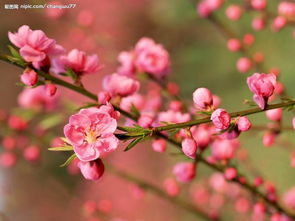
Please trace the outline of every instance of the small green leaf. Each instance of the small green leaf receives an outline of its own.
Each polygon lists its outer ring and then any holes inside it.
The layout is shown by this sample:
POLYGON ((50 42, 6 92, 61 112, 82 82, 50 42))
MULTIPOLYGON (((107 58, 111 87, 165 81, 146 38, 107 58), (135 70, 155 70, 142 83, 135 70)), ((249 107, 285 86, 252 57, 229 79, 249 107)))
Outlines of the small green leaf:
POLYGON ((63 137, 60 137, 61 140, 68 144, 70 144, 70 142, 67 138, 63 137))
POLYGON ((128 145, 124 150, 124 151, 128 151, 133 148, 133 147, 144 139, 144 137, 140 137, 138 138, 137 138, 131 141, 128 145))
POLYGON ((64 167, 69 165, 75 158, 77 158, 76 154, 75 153, 73 154, 61 165, 60 166, 60 167, 64 167))
POLYGON ((8 44, 8 48, 12 56, 21 60, 23 60, 23 59, 19 53, 13 46, 9 45, 8 44))
POLYGON ((130 109, 131 113, 138 117, 140 116, 140 112, 139 111, 133 103, 132 102, 130 109))
POLYGON ((78 76, 72 69, 68 69, 66 73, 66 75, 67 75, 73 79, 75 81, 77 81, 78 77, 78 76))
POLYGON ((69 145, 65 145, 67 146, 55 147, 48 148, 49 151, 73 151, 73 147, 69 145))
POLYGON ((45 129, 49 129, 56 126, 61 123, 64 118, 62 115, 53 114, 53 115, 48 116, 39 123, 41 127, 45 129))

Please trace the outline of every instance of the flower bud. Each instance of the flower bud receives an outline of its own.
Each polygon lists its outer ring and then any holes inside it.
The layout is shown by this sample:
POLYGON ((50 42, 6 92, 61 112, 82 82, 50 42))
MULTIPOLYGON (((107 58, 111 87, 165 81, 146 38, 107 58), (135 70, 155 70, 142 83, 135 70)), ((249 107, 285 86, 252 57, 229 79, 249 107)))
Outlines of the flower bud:
POLYGON ((236 65, 239 72, 244 73, 248 72, 252 67, 252 62, 249 58, 245 57, 243 57, 238 60, 236 65))
POLYGON ((240 40, 232 38, 228 40, 227 43, 227 47, 230 51, 235 52, 240 50, 242 46, 240 40))
POLYGON ((229 114, 227 113, 225 109, 223 109, 219 108, 212 113, 211 118, 212 122, 215 126, 217 128, 223 130, 228 129, 229 125, 230 127, 231 118, 229 114))
POLYGON ((2 145, 6 150, 10 150, 15 149, 16 143, 16 139, 10 136, 5 136, 4 138, 3 136, 2 145))
POLYGON ((105 104, 110 101, 111 97, 109 93, 104 91, 103 91, 99 93, 98 94, 98 102, 101 104, 105 104))
POLYGON ((247 117, 239 117, 237 124, 238 128, 238 130, 243 132, 248 131, 251 127, 252 125, 250 121, 247 117))
POLYGON ((28 161, 31 162, 35 162, 39 160, 40 156, 40 151, 39 147, 35 145, 32 145, 26 148, 25 149, 23 153, 24 158, 28 161))
POLYGON ((13 167, 16 163, 17 159, 15 154, 11 152, 5 152, 0 155, 0 165, 5 168, 9 168, 13 167))
POLYGON ((18 116, 14 115, 13 115, 9 117, 8 122, 8 126, 12 129, 16 130, 21 131, 26 129, 28 125, 27 121, 26 121, 22 118, 18 116))
POLYGON ((251 0, 251 5, 253 9, 258 10, 264 10, 266 8, 267 4, 267 0, 251 0))
POLYGON ((179 163, 174 166, 173 171, 173 172, 176 177, 178 181, 186 183, 189 182, 195 177, 196 173, 196 167, 194 163, 191 163, 185 162, 183 163, 179 163))
POLYGON ((45 85, 45 90, 46 94, 50 97, 54 96, 56 94, 57 88, 54 84, 50 83, 49 83, 45 85))
POLYGON ((233 5, 229 6, 226 10, 226 15, 228 18, 229 19, 235 21, 239 20, 242 14, 242 8, 240 6, 236 5, 233 5))
POLYGON ((187 156, 193 159, 196 157, 197 147, 197 145, 194 139, 190 138, 185 138, 182 142, 182 150, 186 156, 187 156))
POLYGON ((234 168, 227 168, 224 173, 224 177, 229 180, 230 180, 234 179, 237 175, 237 170, 234 168))
POLYGON ((28 86, 33 86, 37 83, 38 79, 38 75, 37 74, 34 70, 30 69, 26 69, 21 76, 21 80, 22 82, 23 83, 28 86))
POLYGON ((274 144, 276 136, 276 135, 271 132, 268 132, 264 134, 263 137, 263 145, 266 147, 270 147, 274 144))
POLYGON ((267 118, 273 121, 280 121, 282 117, 282 108, 276 108, 278 109, 274 109, 266 111, 266 114, 267 118))
POLYGON ((206 110, 212 106, 213 102, 213 98, 212 94, 209 89, 205 88, 199 88, 195 90, 193 94, 193 100, 195 104, 197 107, 198 108, 202 110, 206 110))
POLYGON ((80 161, 78 164, 79 169, 80 167, 81 172, 85 179, 94 181, 97 180, 103 175, 104 171, 104 165, 101 159, 98 159, 94 161, 86 161, 88 162, 80 161))
POLYGON ((155 139, 157 140, 153 140, 152 145, 153 150, 157 152, 165 152, 165 151, 167 147, 167 142, 163 139, 155 139))
POLYGON ((180 187, 179 186, 175 180, 171 178, 169 178, 164 181, 164 188, 168 195, 172 196, 173 197, 178 195, 180 191, 180 187))

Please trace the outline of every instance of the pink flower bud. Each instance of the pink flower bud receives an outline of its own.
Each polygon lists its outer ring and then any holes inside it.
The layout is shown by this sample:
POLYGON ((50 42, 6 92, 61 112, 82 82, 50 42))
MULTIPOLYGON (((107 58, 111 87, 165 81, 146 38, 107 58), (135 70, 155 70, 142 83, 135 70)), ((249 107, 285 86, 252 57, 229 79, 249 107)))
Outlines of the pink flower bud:
POLYGON ((17 159, 15 154, 11 152, 5 152, 0 155, 0 165, 5 168, 9 168, 13 167, 16 163, 17 159))
POLYGON ((240 213, 244 213, 248 212, 250 205, 249 200, 244 197, 240 197, 240 199, 239 197, 235 203, 235 210, 240 213))
POLYGON ((26 148, 25 149, 23 153, 24 158, 28 161, 33 162, 35 162, 39 160, 40 156, 40 149, 39 147, 35 145, 32 145, 26 148))
POLYGON ((38 75, 37 74, 34 70, 30 69, 26 69, 21 76, 21 79, 22 83, 28 86, 33 86, 37 83, 38 79, 38 75))
POLYGON ((233 39, 229 39, 227 42, 227 48, 231 51, 233 52, 238 51, 240 50, 242 46, 241 47, 241 43, 240 40, 232 38, 233 39))
POLYGON ((266 147, 270 147, 274 144, 276 136, 276 135, 270 132, 268 132, 264 134, 263 137, 263 145, 266 147))
POLYGON ((170 95, 175 96, 173 95, 178 95, 180 90, 178 85, 174 82, 169 82, 167 85, 167 90, 170 95))
POLYGON ((94 214, 97 210, 97 205, 95 201, 91 200, 88 200, 84 202, 83 207, 83 208, 85 215, 90 216, 94 214))
POLYGON ((276 108, 278 109, 274 109, 266 111, 266 114, 267 118, 273 121, 280 121, 282 117, 282 108, 276 108))
POLYGON ((138 124, 142 127, 144 128, 148 128, 151 127, 155 119, 155 117, 153 113, 142 113, 139 118, 138 120, 138 124))
POLYGON ((275 31, 279 31, 287 24, 287 20, 286 18, 281 16, 277 16, 273 21, 272 25, 272 29, 275 31))
POLYGON ((104 91, 103 91, 99 93, 98 94, 98 102, 101 104, 105 104, 110 101, 111 97, 109 93, 104 91))
POLYGON ((11 150, 15 149, 16 143, 16 142, 15 138, 14 138, 10 136, 5 136, 4 138, 3 136, 2 145, 6 150, 11 150))
POLYGON ((283 201, 285 205, 289 208, 294 210, 295 208, 295 187, 293 187, 285 193, 283 197, 283 201))
POLYGON ((181 111, 183 104, 181 101, 175 100, 173 101, 171 101, 169 105, 169 109, 173 110, 174 111, 181 111))
POLYGON ((213 103, 213 99, 212 94, 209 89, 205 88, 199 88, 195 90, 193 94, 193 100, 197 108, 201 109, 202 110, 206 110, 211 107, 213 103))
POLYGON ((258 10, 263 10, 265 9, 267 4, 267 0, 251 0, 251 7, 252 5, 253 9, 258 10))
POLYGON ((171 197, 177 196, 180 192, 180 188, 176 181, 174 179, 170 178, 169 178, 164 181, 164 188, 168 195, 173 196, 171 197))
POLYGON ((253 56, 253 58, 254 62, 258 63, 262 63, 264 60, 264 54, 260 52, 256 52, 253 56))
POLYGON ((236 66, 239 72, 244 73, 249 72, 252 67, 252 62, 249 58, 245 57, 241 57, 243 58, 240 58, 237 62, 236 66))
POLYGON ((261 186, 262 185, 264 181, 262 177, 256 177, 254 181, 254 185, 257 187, 261 186))
POLYGON ((54 84, 50 83, 49 83, 45 85, 45 90, 46 94, 50 97, 54 96, 56 94, 57 88, 54 84))
POLYGON ((223 130, 227 129, 230 125, 231 119, 230 115, 227 113, 225 109, 223 109, 219 108, 212 113, 211 118, 212 122, 215 126, 217 128, 223 130))
POLYGON ((221 104, 221 100, 219 96, 215 95, 213 95, 213 109, 217 109, 220 105, 221 104))
POLYGON ((275 88, 274 93, 277 94, 282 95, 284 91, 284 86, 281 82, 277 82, 275 86, 275 88))
POLYGON ((266 23, 264 19, 265 18, 259 17, 258 18, 254 18, 252 21, 252 28, 257 31, 263 30, 265 27, 266 23))
POLYGON ((200 17, 205 18, 207 18, 213 11, 210 7, 206 1, 200 1, 202 2, 198 3, 197 7, 197 11, 200 17))
POLYGON ((226 16, 231 20, 235 21, 239 20, 242 14, 242 8, 240 6, 236 5, 230 5, 226 10, 226 16))
POLYGON ((279 3, 278 8, 278 14, 290 18, 294 17, 295 13, 295 3, 293 2, 292 2, 283 1, 279 3))
POLYGON ((250 46, 255 42, 255 38, 253 34, 248 33, 244 35, 243 39, 243 43, 248 46, 250 46))
POLYGON ((97 205, 98 206, 98 210, 104 213, 109 213, 112 209, 113 206, 111 201, 107 200, 100 200, 97 205))
POLYGON ((157 152, 165 152, 165 151, 167 147, 167 142, 163 139, 155 139, 154 141, 153 139, 152 146, 153 150, 157 152))
POLYGON ((21 131, 26 129, 28 125, 27 121, 26 121, 22 118, 18 116, 14 115, 13 115, 9 117, 8 122, 8 126, 12 129, 16 130, 21 131))
POLYGON ((206 0, 206 2, 210 9, 214 10, 214 11, 218 9, 223 5, 224 1, 225 0, 206 0))
POLYGON ((235 168, 226 168, 225 172, 224 173, 225 178, 229 180, 231 180, 235 178, 236 178, 237 174, 237 172, 235 168))
POLYGON ((238 126, 238 130, 243 132, 248 131, 251 127, 252 125, 250 121, 247 117, 240 117, 238 120, 237 124, 238 126))
POLYGON ((179 163, 174 166, 173 171, 173 172, 176 177, 178 181, 185 183, 192 181, 196 174, 196 167, 194 163, 191 163, 185 162, 183 163, 179 163))
POLYGON ((85 10, 81 10, 83 11, 80 11, 77 17, 77 23, 82 26, 87 27, 91 26, 93 24, 94 20, 94 15, 91 11, 85 10))
POLYGON ((218 160, 228 160, 234 157, 235 152, 237 148, 236 143, 235 145, 234 140, 215 140, 212 144, 211 149, 213 157, 218 160))
POLYGON ((194 139, 190 138, 185 138, 182 142, 182 150, 186 156, 187 156, 193 159, 196 157, 197 147, 197 145, 194 139))
POLYGON ((266 212, 266 208, 264 204, 261 202, 259 202, 255 204, 253 208, 253 212, 256 214, 264 214, 266 212))
POLYGON ((94 161, 87 161, 89 162, 80 161, 78 164, 79 169, 80 167, 81 172, 85 179, 94 181, 100 179, 104 172, 104 165, 101 159, 98 159, 94 161))

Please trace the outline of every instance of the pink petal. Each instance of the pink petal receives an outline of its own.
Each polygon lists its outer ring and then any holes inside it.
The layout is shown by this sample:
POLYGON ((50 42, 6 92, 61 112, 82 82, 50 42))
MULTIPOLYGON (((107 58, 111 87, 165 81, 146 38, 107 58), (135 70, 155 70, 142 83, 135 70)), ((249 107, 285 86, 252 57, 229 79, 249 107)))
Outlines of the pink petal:
POLYGON ((26 61, 31 62, 36 62, 44 60, 46 56, 47 55, 43 52, 36 50, 28 45, 26 45, 20 49, 20 53, 21 55, 26 61))
POLYGON ((83 132, 76 129, 72 125, 68 124, 66 125, 65 125, 64 129, 64 133, 67 139, 70 141, 73 146, 78 145, 82 145, 84 140, 84 134, 83 132))
POLYGON ((100 153, 99 152, 95 146, 94 144, 84 143, 86 144, 84 144, 80 146, 74 146, 74 151, 79 159, 82 161, 91 161, 96 159, 100 157, 100 153))
POLYGON ((74 126, 82 128, 88 128, 91 124, 91 122, 88 116, 79 113, 79 114, 72 115, 69 120, 69 123, 74 126))
POLYGON ((258 106, 262 109, 264 109, 266 104, 264 98, 260 96, 256 95, 255 96, 254 94, 253 99, 258 106))

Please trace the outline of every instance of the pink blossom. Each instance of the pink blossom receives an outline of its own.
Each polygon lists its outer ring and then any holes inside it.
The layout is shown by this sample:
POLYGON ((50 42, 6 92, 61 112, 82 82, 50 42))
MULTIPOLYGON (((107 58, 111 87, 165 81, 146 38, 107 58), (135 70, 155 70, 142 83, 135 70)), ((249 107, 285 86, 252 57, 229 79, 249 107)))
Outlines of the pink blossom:
POLYGON ((239 117, 237 122, 238 130, 243 132, 248 131, 251 127, 252 125, 250 121, 247 117, 239 117))
POLYGON ((282 112, 283 112, 282 108, 276 108, 278 109, 274 109, 266 111, 266 114, 267 118, 273 121, 280 121, 282 117, 282 112))
POLYGON ((227 129, 230 125, 231 119, 230 115, 227 113, 225 109, 223 109, 219 108, 212 113, 211 118, 212 122, 215 126, 217 128, 223 130, 227 129))
POLYGON ((252 28, 257 31, 259 31, 265 28, 266 23, 264 19, 265 18, 259 17, 255 18, 252 20, 252 28))
POLYGON ((91 26, 93 24, 95 16, 94 17, 94 13, 88 10, 81 10, 78 15, 77 18, 77 23, 82 26, 87 27, 91 26))
POLYGON ((14 166, 16 164, 17 158, 15 154, 11 152, 5 152, 0 154, 0 165, 5 168, 10 168, 14 166))
POLYGON ((228 160, 234 157, 235 152, 237 148, 236 144, 232 141, 234 140, 217 140, 212 143, 211 149, 213 157, 217 159, 218 160, 228 160))
POLYGON ((236 5, 230 5, 226 10, 226 16, 231 20, 235 21, 239 20, 242 14, 242 8, 240 6, 236 5))
POLYGON ((26 25, 22 25, 18 30, 18 32, 14 33, 9 32, 8 35, 9 39, 13 44, 19 48, 20 48, 20 55, 28 62, 33 62, 37 65, 38 62, 42 62, 43 61, 48 57, 53 56, 59 54, 63 52, 63 48, 61 46, 57 45, 56 44, 55 40, 48 38, 43 31, 39 30, 32 30, 26 25))
POLYGON ((227 48, 231 51, 233 52, 238 51, 240 50, 242 46, 240 40, 233 38, 232 38, 228 40, 227 43, 227 48))
POLYGON ((130 111, 131 111, 132 106, 136 107, 138 110, 142 110, 144 108, 145 102, 144 97, 141 95, 137 93, 126 97, 124 97, 122 98, 120 104, 121 109, 122 109, 129 112, 130 111))
POLYGON ((293 17, 295 14, 295 3, 293 2, 291 2, 283 1, 279 3, 278 8, 278 14, 284 16, 289 17, 293 17))
POLYGON ((205 0, 210 9, 214 10, 214 11, 220 8, 220 6, 221 8, 224 2, 224 0, 205 0))
POLYGON ((232 179, 236 178, 237 174, 237 170, 235 168, 229 167, 231 168, 226 168, 225 172, 224 173, 225 178, 228 180, 234 180, 232 179))
POLYGON ((104 165, 101 159, 97 159, 93 161, 88 161, 86 162, 82 161, 78 162, 78 167, 80 168, 81 172, 85 179, 94 181, 100 179, 104 172, 104 165))
POLYGON ((99 93, 98 94, 98 102, 101 104, 105 104, 110 101, 111 97, 111 95, 107 92, 103 91, 99 93))
POLYGON ((118 54, 118 60, 120 64, 119 68, 117 69, 117 73, 123 75, 132 76, 136 73, 135 60, 135 55, 133 51, 124 51, 118 54))
POLYGON ((104 105, 99 108, 94 108, 83 109, 79 111, 79 113, 75 114, 70 117, 69 122, 64 128, 64 133, 66 137, 74 148, 74 150, 78 158, 82 161, 92 161, 100 157, 109 152, 113 151, 117 148, 119 141, 113 133, 114 133, 117 127, 117 120, 111 116, 107 109, 106 105, 104 105))
POLYGON ((150 112, 144 112, 143 114, 142 112, 138 120, 138 124, 142 127, 144 128, 148 128, 151 127, 154 122, 155 118, 155 114, 150 112))
POLYGON ((251 0, 251 6, 256 10, 263 10, 265 9, 267 4, 267 0, 251 0))
POLYGON ((208 1, 202 1, 198 3, 197 7, 197 11, 200 17, 205 18, 209 17, 210 15, 213 11, 212 9, 207 2, 208 1))
POLYGON ((165 151, 167 147, 167 142, 163 139, 155 139, 154 141, 153 139, 152 146, 153 150, 157 152, 165 152, 165 151))
POLYGON ((236 126, 234 129, 227 131, 221 134, 220 136, 222 139, 226 139, 231 140, 236 138, 240 135, 241 131, 238 130, 236 126))
POLYGON ((283 197, 283 202, 284 200, 285 205, 292 209, 295 209, 295 187, 293 187, 285 193, 283 197))
POLYGON ((136 57, 135 64, 139 71, 146 72, 154 75, 158 77, 162 77, 166 75, 168 72, 170 64, 170 60, 168 52, 166 51, 162 45, 158 44, 155 43, 152 39, 148 38, 143 38, 138 41, 138 42, 135 47, 135 51, 136 57))
POLYGON ((37 162, 35 161, 39 160, 40 156, 40 148, 38 146, 34 145, 31 145, 26 148, 25 149, 23 153, 24 158, 28 161, 33 162, 37 162))
POLYGON ((174 166, 173 171, 173 172, 176 177, 178 181, 186 183, 192 181, 196 174, 196 167, 194 163, 185 162, 183 163, 179 163, 174 166))
POLYGON ((37 74, 34 70, 30 69, 26 69, 21 76, 21 80, 22 82, 23 83, 28 86, 33 86, 37 83, 38 79, 38 75, 37 74))
POLYGON ((284 27, 285 27, 287 23, 287 19, 285 17, 281 16, 278 16, 274 18, 272 25, 272 29, 275 31, 279 31, 284 27))
POLYGON ((252 67, 252 62, 249 58, 245 57, 241 57, 243 58, 240 58, 237 62, 236 66, 239 72, 244 73, 248 72, 252 67))
POLYGON ((120 75, 116 73, 114 73, 114 74, 106 76, 103 81, 103 85, 104 89, 108 92, 113 96, 119 95, 120 96, 128 96, 133 94, 139 90, 140 85, 138 81, 133 79, 126 76, 120 75))
POLYGON ((98 56, 94 54, 89 56, 87 56, 85 52, 77 50, 78 49, 73 49, 66 55, 68 56, 62 56, 61 59, 62 63, 64 64, 65 68, 70 68, 78 75, 92 74, 100 70, 102 67, 99 63, 99 61, 98 56))
POLYGON ((27 108, 31 108, 37 110, 53 110, 57 105, 58 96, 56 96, 50 97, 45 94, 45 88, 43 87, 38 87, 34 88, 27 88, 22 91, 19 95, 18 98, 18 102, 21 107, 27 108))
POLYGON ((270 132, 266 132, 263 136, 263 145, 266 147, 270 147, 274 144, 276 137, 276 135, 274 133, 270 132))
POLYGON ((202 110, 206 110, 211 108, 213 104, 213 98, 212 94, 210 90, 206 88, 199 88, 195 90, 193 94, 193 100, 197 108, 201 109, 202 110))
POLYGON ((219 193, 224 193, 228 188, 228 184, 225 179, 222 173, 215 173, 212 175, 211 176, 209 180, 209 184, 212 189, 219 193))
POLYGON ((7 150, 11 150, 15 149, 16 143, 16 139, 14 137, 10 136, 4 136, 2 142, 3 149, 4 148, 7 150))
POLYGON ((244 35, 243 39, 243 43, 248 46, 250 46, 255 42, 255 38, 253 34, 248 33, 244 35))
POLYGON ((184 154, 190 158, 194 159, 195 157, 196 159, 197 145, 197 144, 195 140, 191 138, 185 138, 182 142, 182 150, 184 154))
POLYGON ((8 126, 12 129, 16 130, 21 131, 26 129, 28 125, 28 122, 24 119, 21 117, 15 115, 11 115, 8 120, 8 126))
POLYGON ((49 83, 45 85, 45 92, 47 95, 47 96, 51 97, 55 95, 57 91, 57 86, 56 88, 55 84, 49 83))
POLYGON ((256 73, 249 77, 247 79, 247 83, 249 88, 254 94, 253 99, 258 105, 263 110, 266 106, 267 101, 269 97, 273 94, 275 88, 276 82, 276 76, 273 74, 260 74, 256 73))
POLYGON ((177 196, 180 192, 180 188, 176 181, 175 180, 171 178, 167 178, 166 180, 165 178, 164 184, 164 188, 168 195, 173 196, 171 197, 177 196))
POLYGON ((175 123, 179 123, 186 122, 190 120, 190 115, 187 113, 183 113, 170 110, 169 110, 165 112, 160 112, 158 115, 158 122, 175 123))

